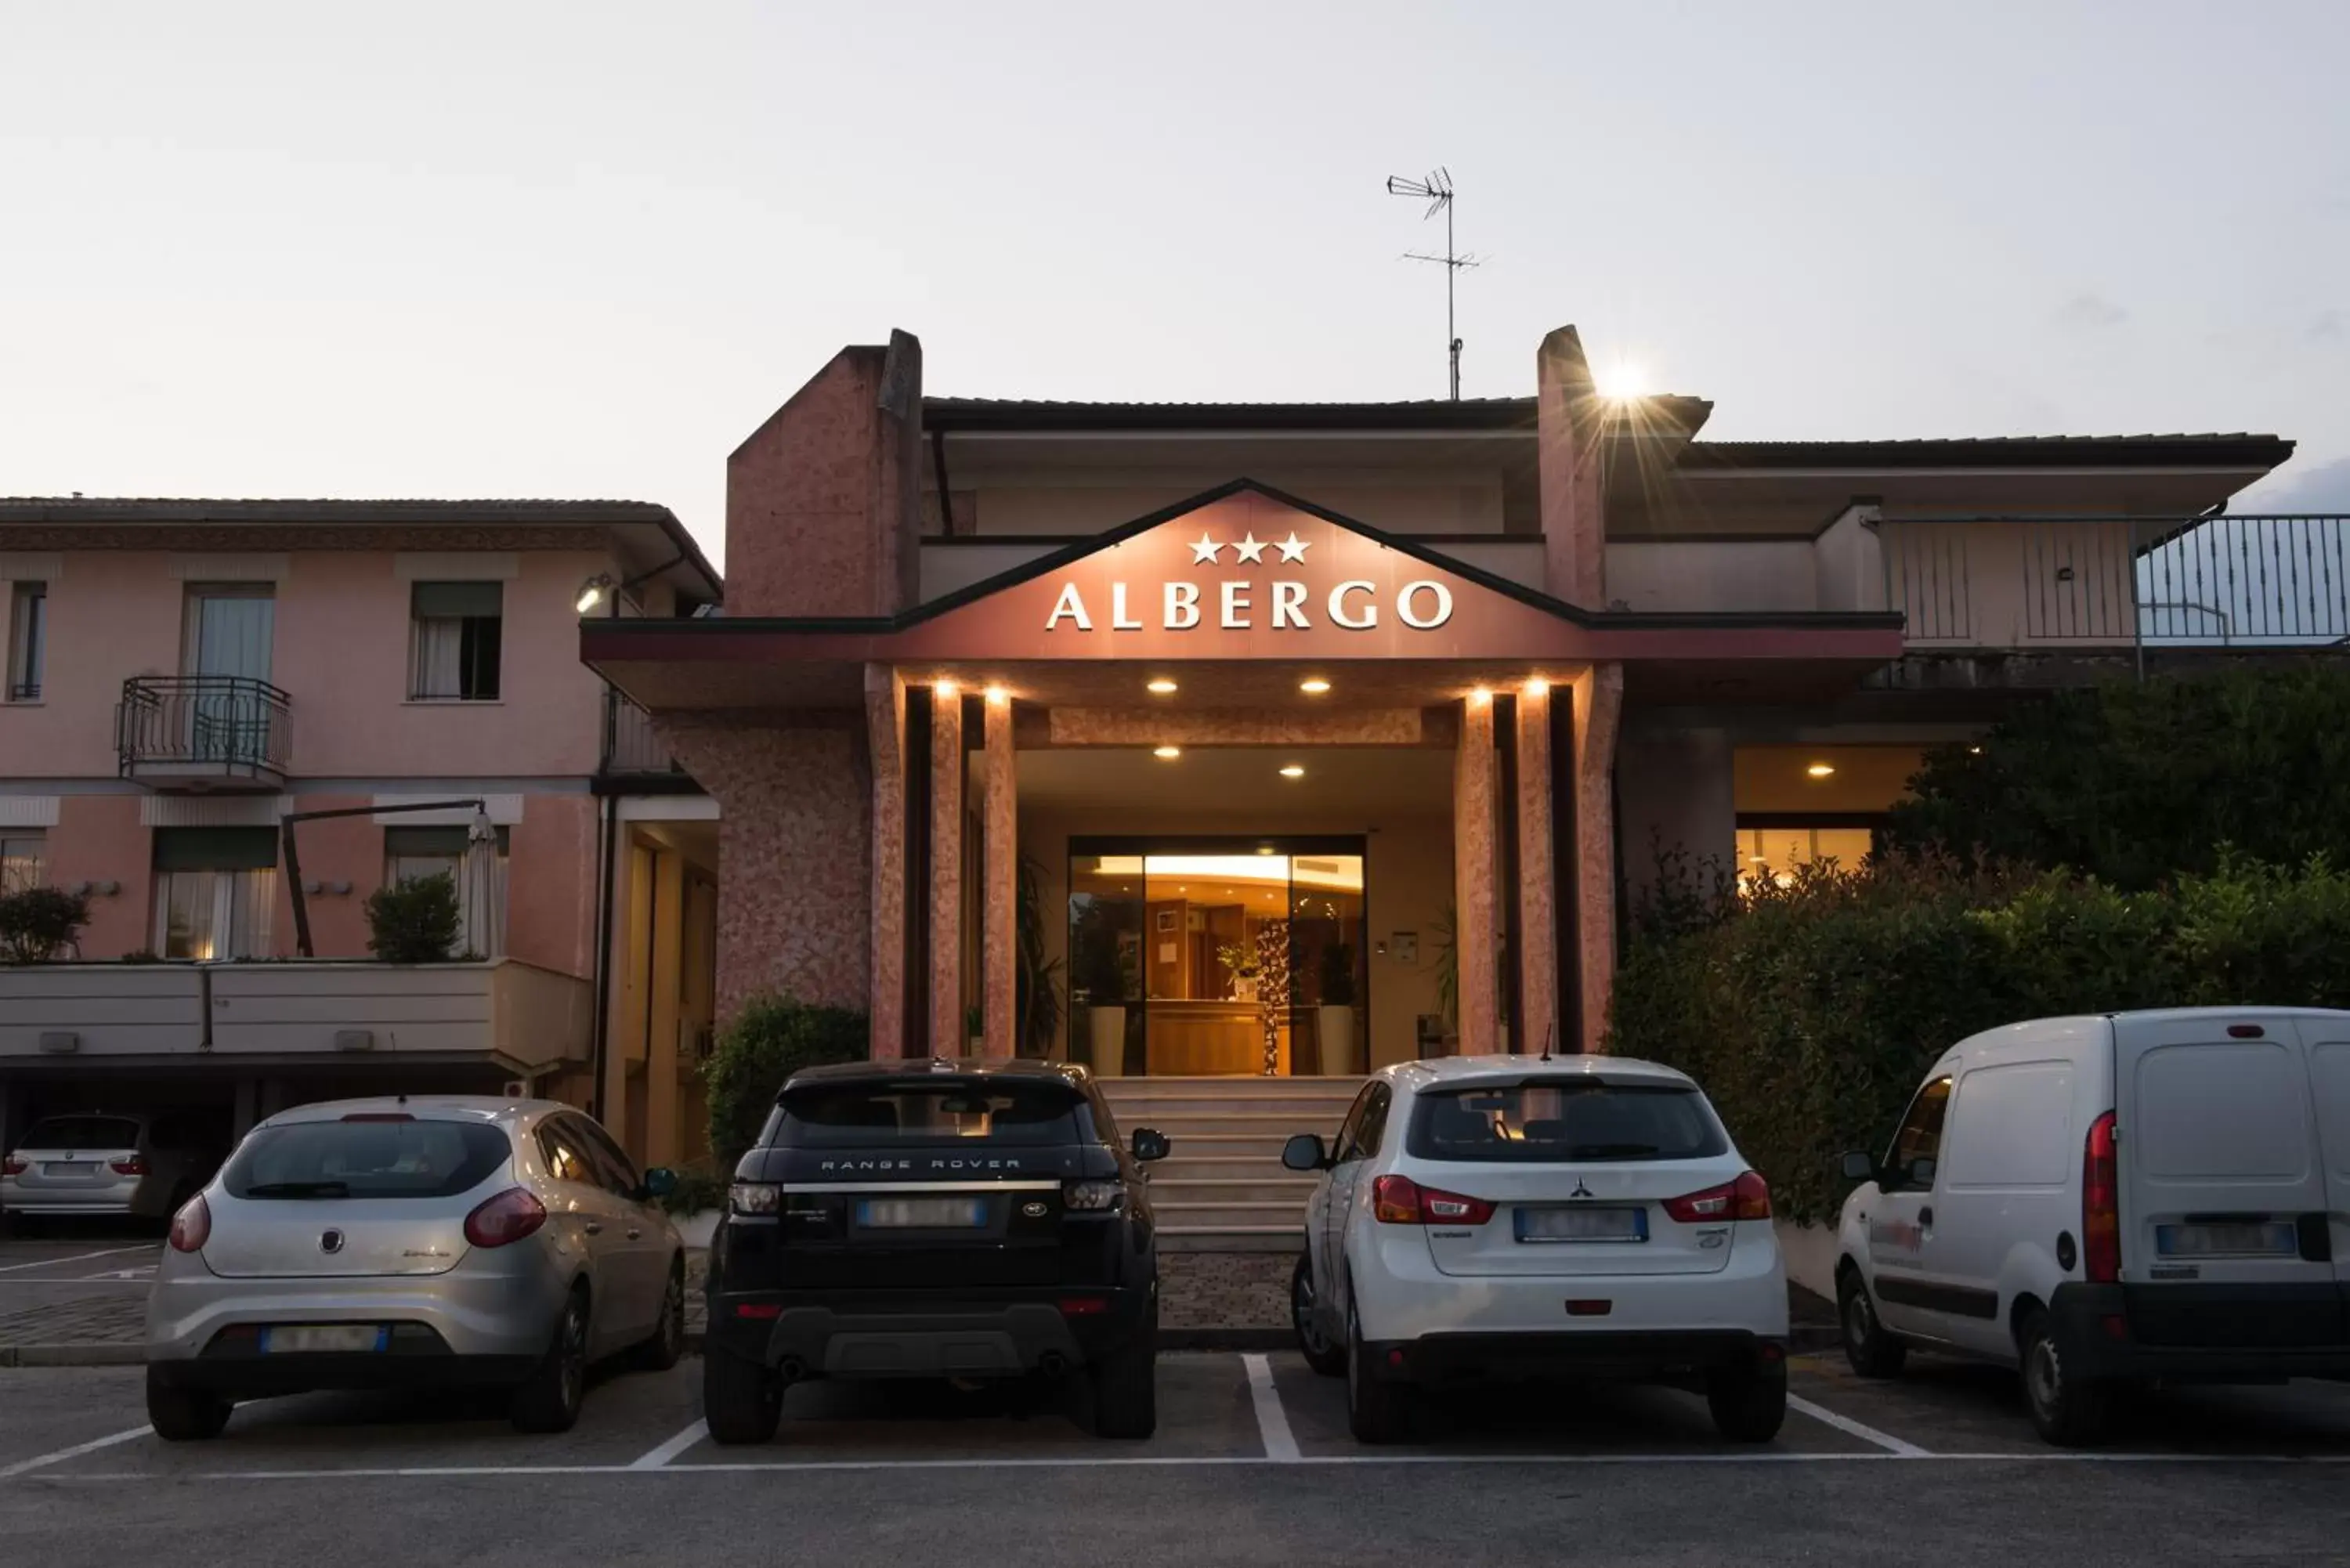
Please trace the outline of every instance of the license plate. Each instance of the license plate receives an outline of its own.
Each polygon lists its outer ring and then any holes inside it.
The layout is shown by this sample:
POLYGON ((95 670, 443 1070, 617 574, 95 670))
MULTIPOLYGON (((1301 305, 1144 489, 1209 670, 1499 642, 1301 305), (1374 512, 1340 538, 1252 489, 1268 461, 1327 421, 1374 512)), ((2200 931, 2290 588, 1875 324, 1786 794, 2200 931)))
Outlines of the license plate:
POLYGON ((2296 1228, 2292 1222, 2263 1220, 2260 1221, 2207 1221, 2157 1225, 2157 1250, 2160 1255, 2182 1257, 2297 1257, 2300 1248, 2296 1228))
POLYGON ((379 1325, 364 1324, 290 1325, 264 1328, 260 1337, 260 1347, 263 1354, 371 1353, 384 1349, 390 1331, 379 1325))
POLYGON ((42 1173, 45 1177, 60 1178, 81 1178, 94 1175, 99 1168, 97 1161, 54 1161, 43 1163, 42 1173))
POLYGON ((861 1199, 857 1205, 857 1223, 863 1229, 974 1229, 985 1223, 985 1203, 980 1199, 861 1199))
POLYGON ((1514 1239, 1521 1242, 1605 1242, 1644 1241, 1648 1239, 1647 1210, 1641 1207, 1575 1207, 1534 1208, 1518 1207, 1514 1211, 1514 1239))

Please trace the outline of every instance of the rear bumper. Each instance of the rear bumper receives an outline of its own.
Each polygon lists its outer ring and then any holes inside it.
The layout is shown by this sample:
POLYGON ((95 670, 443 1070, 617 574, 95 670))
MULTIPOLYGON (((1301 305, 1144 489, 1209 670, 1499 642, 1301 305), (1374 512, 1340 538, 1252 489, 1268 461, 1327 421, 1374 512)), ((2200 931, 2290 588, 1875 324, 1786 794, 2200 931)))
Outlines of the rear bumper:
POLYGON ((1122 1347, 1148 1330, 1151 1301, 1149 1290, 1078 1289, 983 1296, 953 1292, 896 1292, 886 1297, 819 1297, 801 1293, 712 1293, 704 1354, 724 1354, 801 1377, 881 1378, 950 1376, 1006 1377, 1082 1366, 1122 1347), (1066 1313, 1064 1300, 1082 1301, 1089 1310, 1066 1313))
POLYGON ((79 1186, 27 1184, 14 1179, 0 1179, 0 1212, 31 1215, 137 1215, 160 1218, 167 1214, 169 1193, 153 1176, 79 1186))
POLYGON ((458 1355, 432 1329, 419 1324, 396 1324, 389 1348, 379 1354, 262 1355, 258 1334, 234 1330, 216 1336, 199 1357, 187 1360, 150 1360, 151 1374, 168 1386, 192 1388, 234 1397, 265 1397, 317 1391, 407 1388, 509 1387, 523 1381, 541 1357, 538 1353, 458 1355))
MULTIPOLYGON (((150 1364, 210 1361, 249 1326, 291 1324, 411 1324, 432 1333, 444 1354, 455 1359, 520 1357, 525 1365, 544 1355, 569 1287, 569 1278, 527 1245, 501 1250, 497 1271, 478 1252, 447 1273, 412 1277, 223 1278, 176 1254, 170 1254, 149 1299, 145 1348, 150 1364)), ((409 1359, 386 1354, 352 1358, 369 1366, 409 1359)), ((277 1366, 281 1358, 254 1355, 251 1359, 277 1366)))
POLYGON ((2180 1382, 2262 1382, 2294 1377, 2350 1378, 2350 1297, 2338 1286, 2122 1285, 2068 1282, 2054 1291, 2050 1309, 2060 1354, 2078 1376, 2097 1379, 2159 1379, 2180 1382))
POLYGON ((1367 1363, 1381 1381, 1402 1382, 1427 1388, 1544 1377, 1671 1382, 1698 1379, 1715 1372, 1764 1371, 1785 1365, 1786 1339, 1737 1331, 1627 1331, 1438 1334, 1401 1342, 1366 1343, 1367 1363))

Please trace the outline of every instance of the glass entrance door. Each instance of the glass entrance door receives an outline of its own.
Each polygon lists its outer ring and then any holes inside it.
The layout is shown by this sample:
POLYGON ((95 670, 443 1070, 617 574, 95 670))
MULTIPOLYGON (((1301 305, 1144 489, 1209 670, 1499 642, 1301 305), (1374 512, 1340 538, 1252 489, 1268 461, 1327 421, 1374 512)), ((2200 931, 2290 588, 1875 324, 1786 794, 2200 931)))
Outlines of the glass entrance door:
POLYGON ((1358 1072, 1365 1056, 1365 858, 1359 839, 1076 840, 1072 843, 1070 944, 1073 1056, 1088 1061, 1097 1072, 1175 1075, 1265 1075, 1358 1072))

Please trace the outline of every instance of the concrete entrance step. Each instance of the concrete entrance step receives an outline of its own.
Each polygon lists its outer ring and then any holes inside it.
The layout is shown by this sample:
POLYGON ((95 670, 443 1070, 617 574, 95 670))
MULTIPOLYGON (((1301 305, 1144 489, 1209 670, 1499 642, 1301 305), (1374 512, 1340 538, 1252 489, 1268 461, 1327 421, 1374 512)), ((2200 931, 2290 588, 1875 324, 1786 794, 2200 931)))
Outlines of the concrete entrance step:
POLYGON ((1254 1153, 1243 1158, 1202 1151, 1193 1146, 1189 1155, 1180 1144, 1169 1158, 1150 1168, 1155 1188, 1175 1180, 1241 1180, 1257 1182, 1313 1181, 1312 1174, 1291 1172, 1279 1164, 1277 1145, 1271 1153, 1254 1153))
POLYGON ((1239 1230, 1243 1231, 1286 1231, 1303 1234, 1306 1199, 1302 1195, 1294 1199, 1273 1201, 1164 1201, 1154 1192, 1152 1207, 1160 1226, 1170 1233, 1186 1234, 1239 1230))

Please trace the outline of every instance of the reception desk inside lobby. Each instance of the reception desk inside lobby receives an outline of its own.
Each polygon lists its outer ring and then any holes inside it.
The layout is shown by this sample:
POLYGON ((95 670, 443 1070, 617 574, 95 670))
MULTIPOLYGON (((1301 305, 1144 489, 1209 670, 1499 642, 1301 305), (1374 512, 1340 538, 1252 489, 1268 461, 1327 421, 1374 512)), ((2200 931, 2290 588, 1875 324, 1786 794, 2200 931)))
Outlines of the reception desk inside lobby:
MULTIPOLYGON (((1155 999, 1149 1003, 1148 1071, 1153 1075, 1260 1075, 1263 1071, 1263 1037, 1258 1006, 1254 1002, 1155 999)), ((1278 1032, 1279 1071, 1288 1071, 1289 1031, 1285 1025, 1278 1032)))

